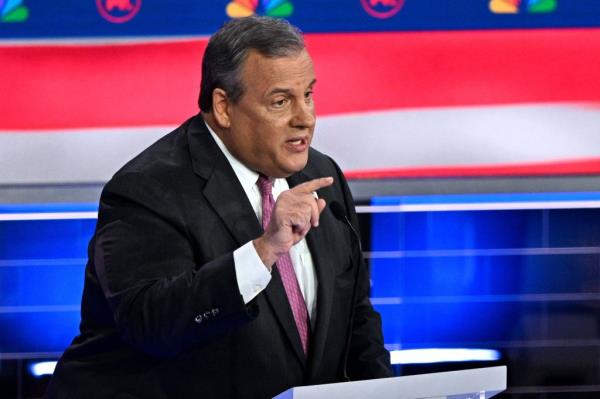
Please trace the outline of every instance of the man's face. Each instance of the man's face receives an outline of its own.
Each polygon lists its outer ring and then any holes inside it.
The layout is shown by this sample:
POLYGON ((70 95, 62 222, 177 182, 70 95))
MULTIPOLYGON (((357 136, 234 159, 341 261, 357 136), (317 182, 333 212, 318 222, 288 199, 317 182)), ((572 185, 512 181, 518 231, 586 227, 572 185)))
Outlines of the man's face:
POLYGON ((315 79, 312 61, 307 52, 305 50, 289 56, 276 58, 267 58, 254 51, 250 52, 242 67, 241 76, 244 92, 236 105, 229 102, 228 107, 230 126, 223 138, 228 149, 243 163, 250 168, 271 177, 286 177, 304 168, 307 162, 309 146, 312 140, 315 123, 314 107, 312 93, 315 79))

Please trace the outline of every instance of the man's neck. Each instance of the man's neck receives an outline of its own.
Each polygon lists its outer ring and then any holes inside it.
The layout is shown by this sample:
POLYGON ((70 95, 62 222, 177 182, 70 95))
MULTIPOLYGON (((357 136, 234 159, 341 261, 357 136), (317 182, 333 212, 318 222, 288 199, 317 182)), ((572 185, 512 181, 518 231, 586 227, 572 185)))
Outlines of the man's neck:
POLYGON ((201 112, 201 115, 205 122, 216 135, 223 141, 223 136, 224 134, 222 129, 216 122, 212 114, 213 113, 209 113, 201 112))

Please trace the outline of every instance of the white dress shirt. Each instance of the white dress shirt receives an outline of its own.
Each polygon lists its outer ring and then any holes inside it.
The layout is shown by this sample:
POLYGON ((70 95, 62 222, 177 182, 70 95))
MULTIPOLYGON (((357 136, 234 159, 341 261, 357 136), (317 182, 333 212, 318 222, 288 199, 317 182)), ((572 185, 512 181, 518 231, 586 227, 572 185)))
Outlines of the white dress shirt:
MULTIPOLYGON (((265 288, 271 279, 271 274, 260 258, 251 240, 233 252, 238 287, 245 303, 249 302, 265 288)), ((300 288, 306 302, 311 324, 313 328, 316 314, 316 296, 317 282, 312 257, 305 239, 304 238, 290 249, 290 256, 300 288)), ((257 183, 259 174, 244 165, 230 153, 222 141, 206 123, 207 127, 213 138, 231 165, 260 223, 262 224, 262 199, 257 183)), ((287 181, 281 177, 273 180, 273 188, 272 193, 275 201, 282 192, 289 189, 287 181)))

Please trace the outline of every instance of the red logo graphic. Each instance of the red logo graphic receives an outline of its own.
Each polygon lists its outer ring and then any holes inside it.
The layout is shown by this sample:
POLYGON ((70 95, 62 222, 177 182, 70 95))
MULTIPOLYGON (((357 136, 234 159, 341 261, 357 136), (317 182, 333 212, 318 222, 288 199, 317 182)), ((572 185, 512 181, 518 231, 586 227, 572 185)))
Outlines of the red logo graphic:
POLYGON ((124 23, 129 21, 138 13, 141 7, 142 0, 96 0, 97 7, 100 14, 103 18, 113 23, 124 23))
POLYGON ((370 15, 377 18, 384 19, 389 18, 393 16, 399 12, 402 8, 404 4, 405 0, 361 0, 361 3, 365 11, 370 15))
POLYGON ((106 8, 109 12, 116 8, 117 8, 123 11, 129 11, 133 9, 133 5, 131 4, 130 0, 107 0, 106 3, 106 8))

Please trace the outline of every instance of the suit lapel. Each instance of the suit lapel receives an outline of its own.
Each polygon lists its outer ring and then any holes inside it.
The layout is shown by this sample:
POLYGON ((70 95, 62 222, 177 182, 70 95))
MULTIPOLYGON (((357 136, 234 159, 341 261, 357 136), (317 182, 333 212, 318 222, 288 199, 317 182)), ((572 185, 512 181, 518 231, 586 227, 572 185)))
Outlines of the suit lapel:
POLYGON ((191 155, 194 172, 206 180, 206 184, 203 191, 204 196, 221 219, 240 246, 257 237, 263 232, 249 201, 231 166, 212 138, 200 115, 191 120, 189 130, 190 155, 191 155))
POLYGON ((218 161, 212 174, 207 181, 206 185, 203 192, 208 201, 232 234, 240 246, 258 237, 262 234, 262 229, 244 191, 224 155, 218 161))
MULTIPOLYGON (((334 221, 330 211, 327 207, 321 214, 319 227, 311 229, 306 237, 307 243, 311 252, 318 283, 317 292, 317 318, 314 330, 312 333, 310 344, 310 359, 308 364, 310 372, 315 372, 318 368, 325 349, 325 339, 327 335, 331 313, 333 299, 334 285, 334 273, 331 249, 331 243, 335 241, 331 234, 330 226, 334 221)), ((309 176, 305 173, 301 172, 288 178, 288 184, 292 187, 314 178, 309 176)), ((328 204, 331 199, 327 196, 327 190, 320 190, 319 197, 325 199, 328 204)))

